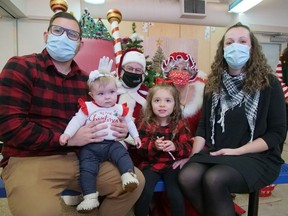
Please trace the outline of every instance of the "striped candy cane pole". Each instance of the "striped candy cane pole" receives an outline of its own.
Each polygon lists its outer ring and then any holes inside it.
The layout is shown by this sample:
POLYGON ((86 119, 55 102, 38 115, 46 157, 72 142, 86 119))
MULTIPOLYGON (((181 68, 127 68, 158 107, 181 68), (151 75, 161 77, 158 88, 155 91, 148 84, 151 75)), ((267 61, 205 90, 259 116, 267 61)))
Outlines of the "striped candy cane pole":
POLYGON ((122 19, 122 15, 120 11, 116 9, 112 9, 107 12, 107 19, 111 25, 112 30, 112 34, 114 38, 114 50, 116 61, 116 72, 119 66, 120 60, 122 53, 121 43, 121 39, 119 35, 119 29, 118 25, 121 21, 122 19))

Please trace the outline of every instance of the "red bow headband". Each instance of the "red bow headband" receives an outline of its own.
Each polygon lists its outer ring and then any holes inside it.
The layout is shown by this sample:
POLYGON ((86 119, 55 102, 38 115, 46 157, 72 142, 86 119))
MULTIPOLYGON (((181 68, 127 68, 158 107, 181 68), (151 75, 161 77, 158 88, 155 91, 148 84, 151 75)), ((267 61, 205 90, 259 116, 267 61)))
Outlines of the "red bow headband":
POLYGON ((156 85, 165 84, 169 85, 173 85, 173 84, 172 80, 168 79, 164 79, 160 77, 158 77, 157 79, 156 77, 155 83, 156 85))

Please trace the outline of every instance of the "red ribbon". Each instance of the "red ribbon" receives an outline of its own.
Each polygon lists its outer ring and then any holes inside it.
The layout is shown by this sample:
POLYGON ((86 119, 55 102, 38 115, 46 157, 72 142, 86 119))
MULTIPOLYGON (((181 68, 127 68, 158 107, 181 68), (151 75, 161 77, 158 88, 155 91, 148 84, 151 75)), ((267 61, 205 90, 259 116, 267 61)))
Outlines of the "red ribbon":
POLYGON ((157 79, 156 77, 155 83, 156 85, 163 84, 173 85, 173 84, 172 80, 168 79, 164 79, 159 77, 157 79))

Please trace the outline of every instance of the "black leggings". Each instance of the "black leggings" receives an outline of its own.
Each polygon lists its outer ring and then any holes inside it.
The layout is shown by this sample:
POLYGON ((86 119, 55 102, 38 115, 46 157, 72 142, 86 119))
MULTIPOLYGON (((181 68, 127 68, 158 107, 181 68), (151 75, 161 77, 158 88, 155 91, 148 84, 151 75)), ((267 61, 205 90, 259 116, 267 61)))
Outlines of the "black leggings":
POLYGON ((229 166, 225 165, 214 165, 195 163, 187 163, 182 169, 179 174, 179 182, 183 193, 187 198, 192 206, 198 211, 200 215, 211 216, 235 216, 235 213, 233 201, 231 193, 249 193, 248 187, 245 180, 239 172, 233 168, 229 166))
POLYGON ((162 174, 152 171, 148 169, 144 169, 142 172, 145 178, 145 185, 142 193, 140 197, 136 203, 134 211, 135 216, 147 216, 149 213, 149 207, 153 197, 154 192, 154 188, 158 180, 162 177, 165 184, 165 191, 168 197, 169 203, 163 203, 163 205, 169 205, 171 213, 171 216, 185 216, 185 211, 184 198, 179 186, 178 181, 177 182, 178 177, 179 169, 172 169, 162 174))

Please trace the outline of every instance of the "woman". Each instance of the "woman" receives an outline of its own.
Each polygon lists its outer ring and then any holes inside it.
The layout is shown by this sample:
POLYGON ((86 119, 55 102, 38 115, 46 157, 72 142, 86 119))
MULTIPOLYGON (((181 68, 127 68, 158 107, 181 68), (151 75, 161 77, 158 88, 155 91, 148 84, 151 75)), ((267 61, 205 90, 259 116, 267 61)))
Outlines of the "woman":
POLYGON ((256 38, 247 26, 238 23, 227 30, 219 44, 214 63, 212 65, 212 71, 206 83, 201 119, 198 126, 192 152, 192 156, 179 173, 179 182, 184 194, 201 215, 226 216, 231 216, 235 214, 231 193, 249 193, 272 183, 278 175, 282 162, 281 153, 286 134, 285 103, 282 89, 270 66, 268 66, 266 59, 256 38))
POLYGON ((167 59, 162 62, 162 69, 165 77, 169 80, 175 85, 179 92, 183 116, 187 120, 188 124, 192 137, 194 137, 201 114, 201 110, 203 99, 203 93, 206 80, 206 74, 198 69, 195 61, 191 56, 192 55, 182 52, 173 52, 167 59))

